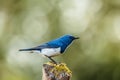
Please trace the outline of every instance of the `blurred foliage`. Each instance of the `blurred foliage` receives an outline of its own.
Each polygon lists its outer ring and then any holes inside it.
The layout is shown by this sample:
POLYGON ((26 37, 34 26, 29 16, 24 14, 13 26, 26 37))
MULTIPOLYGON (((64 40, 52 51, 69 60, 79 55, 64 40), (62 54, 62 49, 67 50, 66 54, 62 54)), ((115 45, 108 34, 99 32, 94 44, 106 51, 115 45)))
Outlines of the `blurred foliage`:
POLYGON ((49 60, 37 54, 21 53, 17 50, 21 48, 31 47, 58 37, 65 34, 70 34, 80 36, 79 40, 74 42, 71 47, 70 46, 63 56, 55 57, 56 61, 65 62, 73 72, 72 80, 120 80, 120 24, 120 0, 0 0, 0 80, 40 80, 42 76, 41 71, 43 62, 45 62, 49 60))

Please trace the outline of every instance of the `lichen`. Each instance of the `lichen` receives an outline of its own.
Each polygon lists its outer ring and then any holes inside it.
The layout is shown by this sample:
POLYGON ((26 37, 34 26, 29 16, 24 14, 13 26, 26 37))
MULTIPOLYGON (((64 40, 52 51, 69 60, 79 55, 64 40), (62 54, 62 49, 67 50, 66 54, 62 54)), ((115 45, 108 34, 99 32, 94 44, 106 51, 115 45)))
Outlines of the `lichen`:
POLYGON ((59 76, 60 74, 72 76, 72 74, 71 70, 67 67, 65 63, 59 63, 55 64, 51 62, 47 62, 49 63, 45 63, 51 66, 53 66, 53 70, 52 68, 50 72, 55 74, 55 76, 59 76))

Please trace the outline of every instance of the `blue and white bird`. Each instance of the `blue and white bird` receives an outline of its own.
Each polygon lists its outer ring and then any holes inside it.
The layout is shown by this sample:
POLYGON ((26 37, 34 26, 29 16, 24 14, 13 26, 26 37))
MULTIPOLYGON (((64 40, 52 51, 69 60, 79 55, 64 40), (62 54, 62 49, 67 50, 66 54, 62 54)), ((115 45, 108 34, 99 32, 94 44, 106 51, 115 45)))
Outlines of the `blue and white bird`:
POLYGON ((21 49, 18 51, 26 51, 37 52, 49 58, 52 62, 56 63, 57 62, 50 57, 53 57, 63 53, 67 48, 74 40, 79 39, 79 37, 75 37, 71 35, 65 35, 63 36, 62 36, 58 38, 53 40, 40 45, 36 47, 25 49, 21 49))

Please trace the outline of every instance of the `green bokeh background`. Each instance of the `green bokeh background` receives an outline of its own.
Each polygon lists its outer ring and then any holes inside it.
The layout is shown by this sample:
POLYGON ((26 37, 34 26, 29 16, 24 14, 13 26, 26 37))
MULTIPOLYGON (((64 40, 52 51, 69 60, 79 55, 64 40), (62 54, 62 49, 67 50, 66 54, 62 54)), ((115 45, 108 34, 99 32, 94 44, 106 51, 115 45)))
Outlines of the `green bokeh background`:
POLYGON ((66 51, 62 56, 53 58, 59 62, 65 62, 70 69, 71 69, 73 73, 72 80, 120 80, 120 0, 0 0, 0 80, 41 80, 42 75, 42 71, 41 71, 43 63, 50 61, 48 59, 38 54, 32 54, 24 52, 19 52, 18 49, 32 47, 45 42, 53 39, 65 34, 70 34, 81 37, 80 39, 74 42, 66 51))

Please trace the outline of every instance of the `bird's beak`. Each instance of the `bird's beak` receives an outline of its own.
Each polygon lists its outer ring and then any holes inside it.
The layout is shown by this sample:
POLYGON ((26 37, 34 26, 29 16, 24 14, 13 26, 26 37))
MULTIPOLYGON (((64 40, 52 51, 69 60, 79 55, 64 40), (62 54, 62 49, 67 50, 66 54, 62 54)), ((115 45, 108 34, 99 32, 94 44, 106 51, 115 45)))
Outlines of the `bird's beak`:
POLYGON ((75 37, 75 39, 79 39, 79 37, 75 37))

